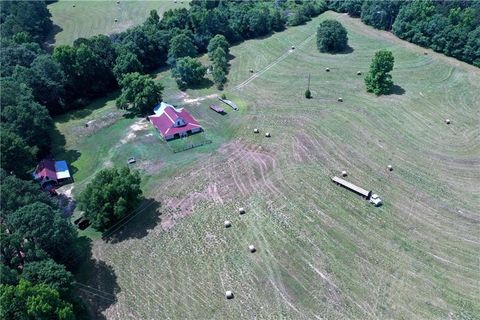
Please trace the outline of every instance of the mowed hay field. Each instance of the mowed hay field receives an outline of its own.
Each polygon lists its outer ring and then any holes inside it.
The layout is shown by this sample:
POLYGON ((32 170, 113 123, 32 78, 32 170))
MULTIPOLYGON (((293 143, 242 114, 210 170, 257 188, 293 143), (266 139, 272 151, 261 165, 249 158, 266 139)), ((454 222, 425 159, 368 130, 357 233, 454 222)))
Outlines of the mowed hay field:
POLYGON ((213 89, 189 90, 186 97, 176 90, 168 72, 159 73, 158 78, 166 87, 164 99, 185 107, 197 117, 212 140, 212 144, 175 154, 171 153, 152 128, 137 119, 126 119, 114 108, 112 100, 100 102, 85 112, 57 119, 57 128, 65 137, 66 157, 72 157, 77 193, 98 169, 113 164, 124 164, 128 155, 136 155, 140 160, 147 202, 126 222, 108 232, 108 241, 98 239, 93 242, 93 256, 112 271, 105 276, 96 270, 84 270, 78 277, 80 289, 96 309, 99 318, 118 319, 234 319, 257 318, 316 319, 458 319, 480 315, 479 222, 480 139, 479 132, 480 70, 475 68, 404 42, 343 15, 328 12, 308 23, 262 39, 248 41, 230 49, 233 56, 226 95, 241 106, 240 112, 229 111, 223 118, 207 108, 215 99, 213 89), (391 49, 395 57, 395 94, 377 97, 366 93, 362 76, 356 76, 357 70, 366 73, 374 52, 382 48, 391 49), (350 52, 336 55, 320 54, 316 48, 314 35, 319 22, 327 18, 339 19, 348 31, 350 52), (348 170, 349 180, 380 195, 385 204, 377 209, 356 195, 333 184, 329 178, 342 170, 348 170), (311 77, 312 100, 304 99, 308 73, 311 77), (98 126, 85 133, 82 123, 96 119, 98 126), (226 290, 234 291, 234 300, 225 299, 226 290), (232 228, 223 228, 224 219, 232 222, 232 228), (247 250, 251 243, 258 249, 254 254, 247 250), (239 216, 237 207, 244 207, 247 213, 239 216), (388 163, 394 167, 392 173, 385 170, 388 163), (253 128, 260 128, 261 134, 253 134, 253 128), (268 130, 272 138, 263 137, 268 130))
POLYGON ((52 15, 52 22, 61 29, 54 37, 54 41, 55 45, 66 44, 72 44, 75 39, 82 37, 86 38, 100 34, 109 34, 122 32, 133 26, 143 23, 149 15, 150 10, 156 9, 161 18, 162 13, 170 9, 179 8, 188 6, 188 0, 177 1, 171 0, 120 0, 119 4, 114 0, 105 0, 101 1, 93 0, 60 0, 49 5, 48 7, 52 15))

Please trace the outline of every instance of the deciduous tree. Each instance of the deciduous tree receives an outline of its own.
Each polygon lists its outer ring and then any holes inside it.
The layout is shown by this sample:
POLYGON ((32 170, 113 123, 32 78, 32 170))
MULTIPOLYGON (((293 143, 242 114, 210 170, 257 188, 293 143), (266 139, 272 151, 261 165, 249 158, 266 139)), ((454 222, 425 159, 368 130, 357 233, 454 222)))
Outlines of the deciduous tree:
POLYGON ((101 231, 105 230, 130 213, 138 206, 141 200, 142 192, 140 188, 141 179, 137 171, 131 172, 127 166, 122 168, 112 168, 101 170, 87 186, 85 190, 80 195, 78 200, 79 208, 84 211, 84 215, 92 222, 92 226, 101 231))
POLYGON ((0 125, 0 161, 1 167, 8 172, 12 172, 18 176, 26 179, 35 166, 35 157, 34 159, 35 150, 32 150, 20 136, 3 125, 0 125))
POLYGON ((162 101, 162 92, 163 88, 162 85, 156 82, 147 75, 142 75, 137 72, 126 74, 120 83, 121 87, 121 94, 116 101, 116 106, 121 109, 123 109, 138 115, 144 115, 151 111, 154 105, 162 101))
POLYGON ((76 236, 76 231, 71 223, 56 210, 44 203, 37 202, 26 205, 7 216, 6 221, 6 225, 12 233, 19 235, 21 238, 33 243, 48 254, 56 261, 62 263, 68 263, 74 253, 73 242, 76 236))
POLYGON ((333 53, 340 52, 346 49, 347 47, 348 38, 346 29, 342 26, 340 22, 333 20, 326 20, 319 24, 317 31, 317 47, 320 52, 324 52, 333 53))
POLYGON ((184 57, 194 57, 197 53, 196 48, 191 38, 184 33, 180 33, 171 39, 169 45, 168 57, 168 61, 170 65, 174 65, 177 59, 184 57))
POLYGON ((394 62, 394 58, 392 52, 384 49, 376 52, 371 64, 369 72, 365 78, 366 87, 368 92, 372 92, 378 95, 386 94, 390 92, 393 86, 392 76, 388 73, 393 70, 394 62))
POLYGON ((25 264, 21 274, 21 278, 25 279, 35 284, 39 284, 41 283, 45 284, 59 292, 61 297, 70 297, 72 292, 75 281, 73 276, 70 272, 66 270, 65 266, 61 265, 50 259, 47 260, 30 262, 25 264))
POLYGON ((176 65, 172 70, 172 74, 176 81, 180 89, 184 90, 189 86, 193 85, 198 84, 202 81, 204 77, 206 72, 206 68, 197 60, 193 58, 188 57, 178 59, 176 65))
POLYGON ((0 285, 0 305, 1 315, 3 319, 30 319, 73 320, 75 317, 72 304, 61 299, 59 292, 45 284, 38 284, 34 285, 27 280, 21 279, 18 285, 0 285))

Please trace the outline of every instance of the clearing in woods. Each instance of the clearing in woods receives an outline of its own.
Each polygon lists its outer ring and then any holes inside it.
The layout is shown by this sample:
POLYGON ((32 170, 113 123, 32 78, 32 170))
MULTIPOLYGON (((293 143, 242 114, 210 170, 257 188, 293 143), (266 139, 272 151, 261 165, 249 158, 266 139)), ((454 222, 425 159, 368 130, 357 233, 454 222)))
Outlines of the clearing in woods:
POLYGON ((60 28, 54 36, 54 45, 67 44, 72 44, 75 39, 82 37, 86 38, 100 34, 109 34, 122 32, 133 26, 143 23, 148 16, 150 11, 155 9, 161 17, 164 12, 170 9, 179 8, 188 6, 188 0, 177 1, 171 0, 150 0, 146 1, 132 0, 122 0, 117 4, 117 0, 82 0, 78 1, 70 0, 60 0, 47 5, 52 15, 52 20, 54 24, 60 28))
POLYGON ((186 108, 196 116, 211 139, 211 144, 176 154, 171 153, 152 128, 122 116, 113 104, 114 95, 87 109, 57 119, 58 145, 66 146, 64 156, 72 161, 76 179, 74 194, 102 167, 113 164, 123 165, 129 156, 136 156, 144 181, 143 187, 148 200, 125 223, 114 227, 105 240, 93 240, 93 269, 86 266, 78 276, 79 288, 92 302, 98 316, 110 319, 211 319, 251 318, 340 319, 441 319, 480 315, 479 288, 479 211, 480 149, 479 128, 480 74, 479 69, 420 48, 362 24, 358 19, 328 12, 308 23, 262 39, 247 41, 230 49, 233 56, 226 95, 240 106, 240 111, 222 116, 209 109, 209 105, 217 102, 213 88, 186 91, 189 96, 179 93, 167 70, 157 76, 165 87, 164 100, 186 108), (391 50, 396 58, 393 76, 396 86, 393 94, 379 97, 366 93, 362 76, 357 76, 357 71, 367 72, 373 53, 382 47, 391 50), (313 35, 320 21, 326 18, 338 19, 348 30, 350 52, 336 55, 322 54, 317 51, 313 35), (349 171, 349 180, 374 191, 382 197, 384 205, 378 208, 330 182, 330 177, 342 171, 349 171), (312 100, 304 97, 308 73, 311 77, 312 100), (235 299, 225 300, 227 290, 233 291, 235 299), (238 215, 237 207, 246 207, 246 215, 238 215), (296 46, 295 51, 280 59, 292 45, 296 46), (85 128, 82 124, 95 119, 97 124, 85 128), (254 254, 247 249, 250 243, 258 249, 254 254), (224 219, 232 222, 232 228, 224 228, 224 219), (249 68, 259 74, 250 80, 249 68), (392 173, 385 170, 388 164, 394 165, 392 173), (261 134, 253 134, 253 128, 260 128, 261 134), (443 122, 446 118, 453 120, 449 126, 443 122))

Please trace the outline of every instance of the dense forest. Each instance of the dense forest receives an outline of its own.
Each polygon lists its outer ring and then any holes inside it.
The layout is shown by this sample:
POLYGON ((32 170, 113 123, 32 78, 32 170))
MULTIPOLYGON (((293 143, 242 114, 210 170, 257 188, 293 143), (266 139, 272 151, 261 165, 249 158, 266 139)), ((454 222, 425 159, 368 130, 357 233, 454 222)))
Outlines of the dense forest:
POLYGON ((0 301, 2 319, 26 318, 73 319, 82 314, 82 304, 73 292, 74 284, 72 272, 82 256, 77 243, 77 233, 68 220, 62 216, 58 202, 29 180, 37 161, 50 152, 50 134, 53 129, 52 117, 86 105, 94 99, 117 89, 135 73, 146 74, 162 66, 170 66, 178 84, 184 90, 193 79, 186 77, 181 70, 197 68, 200 74, 204 71, 195 59, 198 55, 208 52, 213 68, 212 78, 220 89, 225 82, 228 69, 228 46, 247 39, 264 36, 307 21, 328 9, 348 13, 377 28, 391 31, 401 38, 449 55, 480 67, 480 1, 419 1, 319 0, 231 1, 227 0, 209 1, 193 0, 189 9, 178 9, 167 11, 162 18, 153 10, 145 23, 118 34, 77 39, 72 45, 62 45, 50 50, 45 47, 46 37, 51 34, 53 26, 46 2, 40 1, 5 1, 1 2, 0 76, 1 96, 1 199, 0 234, 2 246, 0 252, 0 301), (31 304, 33 298, 37 303, 31 304))
POLYGON ((397 0, 387 1, 355 0, 329 0, 328 8, 340 12, 344 12, 354 17, 361 17, 363 22, 376 28, 390 31, 400 38, 469 63, 480 68, 480 0, 465 1, 421 0, 401 1, 397 0))

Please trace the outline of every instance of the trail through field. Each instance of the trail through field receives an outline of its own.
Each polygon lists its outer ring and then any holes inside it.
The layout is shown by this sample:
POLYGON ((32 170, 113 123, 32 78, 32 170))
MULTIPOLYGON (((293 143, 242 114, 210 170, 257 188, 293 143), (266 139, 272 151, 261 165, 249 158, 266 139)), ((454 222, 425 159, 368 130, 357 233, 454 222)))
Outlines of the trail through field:
POLYGON ((235 87, 235 90, 239 90, 241 89, 272 68, 292 54, 293 54, 298 51, 297 50, 301 48, 313 38, 315 37, 315 33, 313 34, 312 34, 303 41, 300 44, 296 45, 294 50, 289 50, 283 54, 271 63, 259 71, 254 73, 251 77, 246 80, 235 87))

